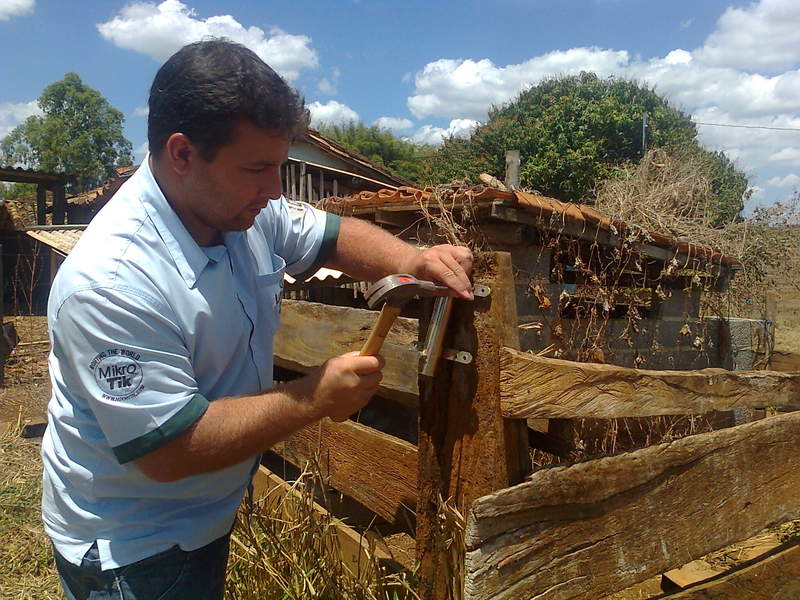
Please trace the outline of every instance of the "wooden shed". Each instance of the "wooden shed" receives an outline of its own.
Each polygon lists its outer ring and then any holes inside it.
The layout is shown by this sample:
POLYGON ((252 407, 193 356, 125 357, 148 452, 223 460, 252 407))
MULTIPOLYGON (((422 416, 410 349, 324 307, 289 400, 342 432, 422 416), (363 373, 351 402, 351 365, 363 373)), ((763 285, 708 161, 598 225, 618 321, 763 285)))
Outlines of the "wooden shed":
MULTIPOLYGON (((427 301, 410 302, 381 351, 387 361, 378 397, 353 420, 338 424, 327 420, 308 426, 272 448, 256 478, 258 489, 286 490, 280 476, 313 460, 332 489, 378 520, 383 531, 411 537, 398 551, 395 537, 378 550, 396 558, 410 548, 420 597, 426 600, 471 599, 597 600, 697 559, 777 523, 800 518, 798 406, 800 374, 706 368, 726 366, 723 319, 701 314, 700 293, 725 287, 738 265, 717 252, 612 222, 589 207, 563 203, 534 194, 457 186, 442 190, 385 190, 323 200, 326 209, 371 220, 413 243, 425 246, 457 237, 481 249, 473 277, 484 292, 472 302, 455 301, 443 357, 432 377, 418 372, 431 315, 427 301), (629 440, 631 444, 574 453, 572 433, 582 424, 651 423, 655 418, 674 424, 704 422, 704 428, 673 426, 668 435, 629 440), (747 411, 749 423, 713 419, 737 409, 747 411), (532 461, 537 450, 553 457, 548 468, 532 461), (589 314, 604 316, 604 324, 590 322, 589 314), (613 286, 598 285, 613 276, 613 286)), ((363 309, 362 283, 331 276, 288 284, 275 346, 276 379, 288 379, 364 344, 377 314, 363 309)), ((675 599, 792 597, 799 548, 790 541, 759 558, 758 568, 722 574, 714 581, 680 592, 675 599), (734 595, 741 588, 755 595, 734 595)), ((366 542, 341 522, 337 526, 351 554, 366 542)), ((339 510, 354 524, 354 505, 340 502, 339 510)))

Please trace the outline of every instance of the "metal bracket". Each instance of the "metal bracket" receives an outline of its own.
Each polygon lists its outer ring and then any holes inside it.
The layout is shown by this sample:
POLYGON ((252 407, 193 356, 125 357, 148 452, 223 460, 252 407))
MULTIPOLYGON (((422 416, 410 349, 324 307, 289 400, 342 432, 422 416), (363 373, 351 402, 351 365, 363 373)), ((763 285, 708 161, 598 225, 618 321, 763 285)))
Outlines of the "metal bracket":
POLYGON ((472 362, 473 358, 472 354, 466 351, 458 351, 454 349, 444 349, 442 356, 444 359, 453 361, 458 363, 465 364, 469 364, 472 362))
POLYGON ((474 296, 479 297, 488 297, 491 293, 491 288, 486 285, 478 284, 473 287, 473 292, 474 296))

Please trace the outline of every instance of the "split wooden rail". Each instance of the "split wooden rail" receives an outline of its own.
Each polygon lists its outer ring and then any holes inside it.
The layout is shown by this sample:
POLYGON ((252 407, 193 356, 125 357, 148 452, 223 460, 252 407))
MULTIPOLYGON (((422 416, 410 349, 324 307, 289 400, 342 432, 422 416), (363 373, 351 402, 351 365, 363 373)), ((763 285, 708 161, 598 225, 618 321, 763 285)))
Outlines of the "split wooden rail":
MULTIPOLYGON (((541 600, 600 598, 746 538, 774 523, 800 518, 800 412, 790 412, 751 423, 692 436, 623 454, 530 472, 527 419, 611 418, 693 414, 740 408, 795 407, 800 403, 800 374, 767 372, 699 371, 649 371, 541 358, 518 350, 516 310, 509 254, 496 253, 483 257, 476 267, 475 281, 489 287, 489 296, 470 302, 456 302, 445 347, 471 353, 470 365, 443 360, 433 378, 417 377, 417 340, 424 339, 426 322, 400 318, 384 346, 387 365, 380 395, 418 411, 418 444, 352 421, 341 423, 326 421, 306 428, 272 449, 298 467, 315 457, 331 485, 392 524, 415 523, 418 589, 421 599, 467 598, 476 600, 534 598, 541 600), (464 518, 462 535, 447 524, 459 522, 458 515, 464 518)), ((361 346, 374 322, 375 312, 285 299, 275 351, 277 365, 303 373, 329 358, 361 346)))

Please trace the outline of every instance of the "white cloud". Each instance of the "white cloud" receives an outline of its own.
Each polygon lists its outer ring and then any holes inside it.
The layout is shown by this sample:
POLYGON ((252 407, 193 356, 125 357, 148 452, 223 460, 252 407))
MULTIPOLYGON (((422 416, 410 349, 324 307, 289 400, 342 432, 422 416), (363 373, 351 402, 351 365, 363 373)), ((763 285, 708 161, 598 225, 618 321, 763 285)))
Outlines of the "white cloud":
POLYGON ((28 102, 16 103, 8 102, 0 103, 0 139, 9 134, 13 128, 25 121, 29 117, 33 115, 42 114, 35 99, 28 102))
MULTIPOLYGON (((676 48, 658 57, 644 58, 621 51, 589 47, 549 52, 516 64, 496 65, 489 59, 440 59, 429 63, 416 73, 414 90, 406 103, 417 119, 432 116, 449 119, 485 120, 490 106, 509 102, 522 91, 550 76, 592 71, 603 77, 612 75, 648 83, 673 104, 699 122, 800 129, 800 38, 796 32, 796 23, 800 22, 800 0, 762 0, 743 8, 729 9, 720 17, 715 30, 700 47, 692 50, 676 48)), ((775 173, 774 166, 783 169, 800 166, 799 132, 710 126, 700 125, 698 139, 709 149, 722 151, 761 186, 768 177, 784 177, 789 172, 775 173), (759 169, 772 168, 768 176, 759 175, 759 169)), ((425 126, 414 135, 430 139, 443 134, 437 127, 425 126)))
POLYGON ((0 0, 0 21, 10 20, 12 17, 28 15, 33 13, 35 6, 35 0, 0 0))
POLYGON ((474 61, 470 59, 441 59, 427 64, 415 77, 415 93, 408 100, 409 109, 418 118, 430 116, 484 119, 490 106, 505 103, 524 90, 547 76, 559 74, 574 74, 588 70, 602 75, 609 75, 625 66, 629 60, 628 53, 624 51, 601 50, 593 47, 551 52, 518 64, 498 67, 489 59, 474 61))
POLYGON ((318 88, 321 93, 328 95, 336 95, 338 92, 338 85, 341 74, 339 68, 334 68, 330 78, 324 78, 318 82, 318 88))
POLYGON ((372 124, 382 129, 387 129, 391 131, 402 131, 412 127, 413 123, 410 119, 384 116, 382 116, 372 124))
POLYGON ((268 35, 258 26, 245 27, 230 15, 211 16, 205 19, 198 18, 196 12, 178 0, 165 0, 159 4, 148 2, 135 2, 126 6, 112 20, 96 25, 102 37, 121 48, 133 50, 149 56, 160 62, 165 60, 185 44, 209 37, 225 37, 245 45, 287 79, 296 80, 302 70, 318 67, 318 55, 311 45, 311 39, 304 35, 292 35, 276 27, 271 28, 268 35))
POLYGON ((693 18, 689 18, 680 22, 680 25, 681 29, 688 29, 692 24, 694 20, 693 18))
POLYGON ((311 116, 311 125, 314 127, 319 127, 323 125, 344 124, 353 121, 359 121, 360 117, 353 109, 346 105, 333 100, 331 100, 324 104, 316 101, 308 105, 311 116))
POLYGON ((453 119, 450 123, 447 129, 429 125, 425 125, 419 128, 410 138, 414 143, 422 144, 439 145, 448 137, 457 137, 466 138, 470 136, 479 123, 477 121, 468 119, 453 119))
POLYGON ((786 68, 796 64, 800 58, 800 47, 797 27, 800 22, 800 3, 795 0, 762 0, 743 8, 729 7, 718 21, 716 31, 709 35, 698 54, 698 58, 708 65, 741 69, 763 69, 770 70, 786 68))
POLYGON ((791 173, 783 177, 773 177, 767 181, 767 185, 774 187, 789 188, 795 188, 800 187, 800 176, 794 173, 791 173))
POLYGON ((784 163, 791 166, 800 166, 800 148, 791 146, 789 147, 785 147, 769 156, 769 160, 780 163, 784 163))
POLYGON ((134 117, 147 117, 149 114, 149 107, 147 106, 139 106, 141 107, 136 107, 133 112, 134 117))

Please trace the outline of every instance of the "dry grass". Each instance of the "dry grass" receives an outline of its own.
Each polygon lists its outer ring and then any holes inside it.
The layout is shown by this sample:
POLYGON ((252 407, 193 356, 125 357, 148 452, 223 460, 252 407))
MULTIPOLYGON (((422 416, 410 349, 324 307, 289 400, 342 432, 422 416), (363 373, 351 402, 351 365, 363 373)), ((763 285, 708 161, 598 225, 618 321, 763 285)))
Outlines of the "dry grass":
POLYGON ((34 598, 44 600, 62 598, 58 578, 53 561, 50 543, 44 532, 40 515, 41 481, 41 465, 38 440, 24 439, 19 436, 21 422, 17 422, 0 437, 0 599, 5 600, 29 599, 34 598))
MULTIPOLYGON (((40 440, 20 438, 21 425, 26 421, 42 419, 50 393, 46 362, 49 344, 31 344, 18 346, 5 363, 5 385, 0 391, 0 422, 11 423, 10 428, 0 435, 0 600, 37 598, 45 600, 62 597, 52 557, 51 546, 42 526, 40 512, 42 464, 39 456, 40 440)), ((47 338, 45 317, 15 317, 13 319, 22 345, 47 338)))
POLYGON ((704 292, 704 299, 713 313, 721 315, 763 317, 768 292, 774 289, 775 281, 796 281, 800 270, 800 262, 787 260, 788 255, 797 257, 798 230, 796 226, 800 221, 800 198, 796 195, 790 203, 757 208, 748 219, 715 223, 714 202, 710 182, 697 158, 690 155, 672 154, 656 149, 651 151, 637 164, 622 168, 618 176, 601 183, 596 191, 596 205, 598 210, 611 218, 625 222, 642 233, 656 232, 702 247, 711 248, 737 260, 742 267, 733 279, 728 294, 713 294, 713 280, 708 283, 704 292))
POLYGON ((240 509, 232 539, 226 595, 227 600, 384 600, 415 599, 416 597, 406 577, 386 572, 373 555, 349 568, 341 559, 341 551, 336 530, 337 521, 329 514, 321 515, 314 507, 314 490, 324 485, 317 471, 305 471, 293 486, 294 494, 270 494, 254 505, 252 512, 240 509))

